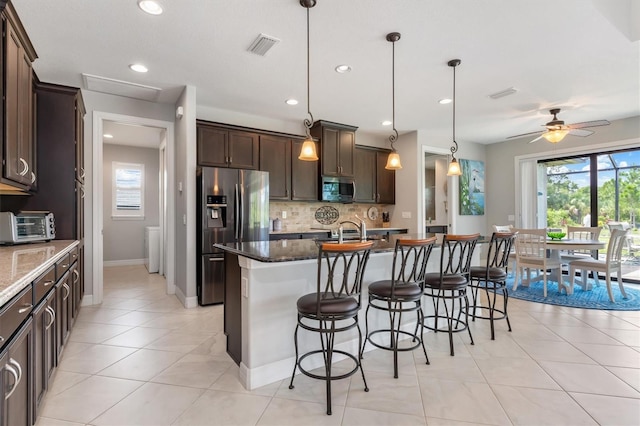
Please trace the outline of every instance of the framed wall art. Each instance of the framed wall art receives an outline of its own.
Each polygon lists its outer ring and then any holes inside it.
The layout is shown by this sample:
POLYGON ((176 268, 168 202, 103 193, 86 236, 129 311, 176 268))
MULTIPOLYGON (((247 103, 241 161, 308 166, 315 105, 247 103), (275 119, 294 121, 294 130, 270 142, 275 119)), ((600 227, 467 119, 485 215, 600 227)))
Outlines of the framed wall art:
POLYGON ((459 178, 459 215, 484 215, 485 201, 485 171, 484 162, 480 161, 459 159, 462 174, 459 178))

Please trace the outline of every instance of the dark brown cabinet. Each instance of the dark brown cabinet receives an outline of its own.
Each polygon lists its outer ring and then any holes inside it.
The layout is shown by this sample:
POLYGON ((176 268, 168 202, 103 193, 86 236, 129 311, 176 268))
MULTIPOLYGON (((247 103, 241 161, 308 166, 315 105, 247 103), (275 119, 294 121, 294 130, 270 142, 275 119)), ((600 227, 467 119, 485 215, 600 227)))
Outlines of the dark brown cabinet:
POLYGON ((269 172, 269 198, 272 200, 291 200, 291 163, 292 159, 291 138, 267 135, 260 135, 260 161, 259 170, 269 172))
POLYGON ((55 367, 57 358, 55 318, 55 291, 51 291, 36 307, 33 312, 34 356, 34 378, 33 382, 34 390, 33 394, 34 406, 34 411, 33 415, 36 419, 43 398, 47 391, 50 377, 55 367))
POLYGON ((389 151, 365 147, 356 147, 355 152, 355 170, 356 192, 354 201, 359 202, 366 202, 384 204, 395 204, 395 171, 385 169, 387 158, 389 151))
POLYGON ((311 135, 315 138, 319 140, 320 152, 321 174, 325 176, 341 176, 354 177, 354 165, 355 137, 356 127, 321 120, 315 122, 311 130, 311 135))
POLYGON ((33 405, 32 381, 33 337, 32 321, 30 317, 19 329, 0 355, 0 387, 3 391, 0 400, 0 410, 1 414, 0 425, 5 426, 31 426, 33 405))
POLYGON ((291 200, 296 201, 318 201, 318 161, 304 161, 297 159, 302 147, 303 140, 292 140, 292 172, 291 183, 292 193, 291 200))
POLYGON ((214 126, 208 123, 197 121, 197 161, 200 166, 224 167, 257 170, 259 167, 259 135, 255 133, 236 130, 232 130, 214 126))
POLYGON ((3 59, 1 68, 2 76, 3 117, 2 124, 2 181, 21 190, 28 190, 36 180, 34 142, 33 135, 33 77, 32 62, 38 57, 11 3, 8 3, 2 14, 3 39, 1 55, 3 59))

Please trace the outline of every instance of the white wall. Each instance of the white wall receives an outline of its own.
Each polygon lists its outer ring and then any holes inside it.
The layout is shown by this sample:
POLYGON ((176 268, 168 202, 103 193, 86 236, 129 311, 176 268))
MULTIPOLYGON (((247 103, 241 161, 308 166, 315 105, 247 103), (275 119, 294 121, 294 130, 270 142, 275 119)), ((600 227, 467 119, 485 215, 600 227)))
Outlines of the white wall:
MULTIPOLYGON (((91 231, 94 225, 94 214, 92 204, 94 189, 91 183, 93 179, 93 159, 94 155, 93 142, 93 118, 94 112, 103 112, 141 117, 174 122, 174 109, 173 105, 148 102, 124 97, 111 95, 90 91, 82 89, 82 94, 87 112, 84 121, 85 126, 84 141, 85 169, 86 173, 85 184, 85 278, 90 279, 93 275, 93 266, 91 262, 93 255, 93 237, 91 231)), ((89 281, 85 287, 85 294, 92 294, 93 290, 92 285, 89 281)))
POLYGON ((144 232, 146 226, 159 226, 159 149, 104 144, 103 149, 103 227, 104 231, 103 240, 104 247, 103 252, 103 261, 140 260, 144 258, 144 232), (111 218, 113 200, 112 185, 112 165, 114 161, 119 162, 144 164, 144 184, 145 188, 144 205, 144 220, 115 220, 111 218))
POLYGON ((197 306, 196 281, 196 241, 195 237, 196 229, 196 132, 196 89, 192 86, 187 86, 174 106, 183 106, 184 116, 175 122, 175 170, 176 182, 168 182, 176 187, 175 203, 175 277, 176 295, 181 301, 185 307, 193 307, 197 306), (183 191, 178 191, 178 186, 182 184, 183 191))
POLYGON ((486 222, 487 230, 494 224, 509 224, 508 215, 514 215, 516 210, 515 189, 515 156, 538 155, 548 157, 556 157, 597 150, 611 150, 622 141, 626 141, 628 147, 635 146, 640 148, 640 116, 620 120, 612 121, 611 125, 594 128, 595 133, 587 137, 580 137, 568 136, 562 141, 555 145, 542 140, 529 144, 530 137, 511 140, 486 146, 486 222))

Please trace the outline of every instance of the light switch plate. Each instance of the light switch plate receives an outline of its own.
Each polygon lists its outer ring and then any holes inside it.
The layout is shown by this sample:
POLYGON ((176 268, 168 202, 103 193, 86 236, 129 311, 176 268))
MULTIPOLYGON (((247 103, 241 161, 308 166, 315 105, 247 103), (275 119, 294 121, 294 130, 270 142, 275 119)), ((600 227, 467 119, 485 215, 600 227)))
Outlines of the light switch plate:
POLYGON ((282 211, 282 219, 286 219, 287 217, 287 213, 286 211, 282 211))
POLYGON ((403 210, 402 214, 402 218, 409 219, 412 217, 411 212, 404 212, 403 210))

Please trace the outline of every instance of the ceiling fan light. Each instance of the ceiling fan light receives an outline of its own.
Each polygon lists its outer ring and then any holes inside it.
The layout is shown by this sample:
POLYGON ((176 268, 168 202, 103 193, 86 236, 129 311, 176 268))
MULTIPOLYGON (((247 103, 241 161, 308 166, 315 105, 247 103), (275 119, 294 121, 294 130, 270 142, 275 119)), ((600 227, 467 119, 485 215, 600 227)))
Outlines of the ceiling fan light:
POLYGON ((548 142, 553 143, 557 143, 563 140, 565 136, 569 133, 569 130, 565 129, 557 129, 553 130, 549 130, 543 134, 543 136, 548 142))
POLYGON ((402 167, 399 154, 394 151, 389 154, 389 155, 387 159, 387 162, 385 166, 385 169, 390 170, 397 170, 402 169, 402 167))
POLYGON ((300 154, 298 159, 304 161, 316 161, 319 159, 316 152, 316 146, 314 141, 310 139, 306 139, 303 143, 300 154))
POLYGON ((447 176, 459 176, 463 173, 461 171, 460 165, 455 157, 452 157, 452 159, 448 167, 447 176))

